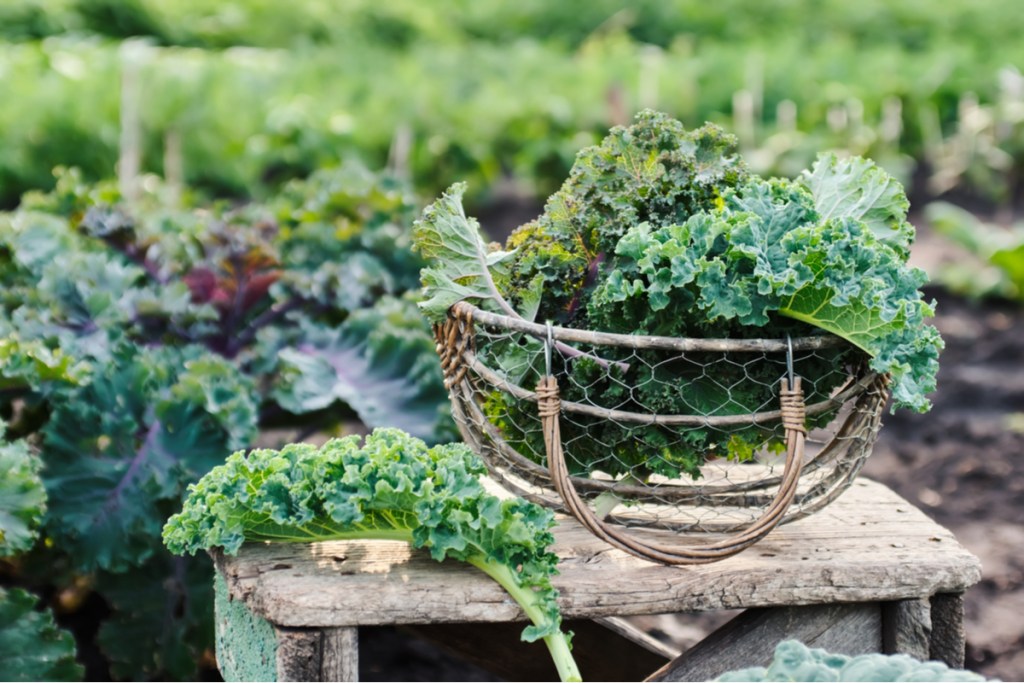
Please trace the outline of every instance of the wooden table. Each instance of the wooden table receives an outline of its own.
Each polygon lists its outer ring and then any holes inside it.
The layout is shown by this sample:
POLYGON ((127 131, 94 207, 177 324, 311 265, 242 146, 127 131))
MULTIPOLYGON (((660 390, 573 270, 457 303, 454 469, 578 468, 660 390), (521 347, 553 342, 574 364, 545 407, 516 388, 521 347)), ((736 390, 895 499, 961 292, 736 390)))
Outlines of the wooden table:
MULTIPOLYGON (((767 664, 777 642, 790 638, 841 653, 898 652, 962 667, 964 652, 962 592, 980 579, 980 563, 951 534, 883 485, 861 479, 823 512, 779 528, 755 546, 731 558, 707 565, 668 567, 648 563, 607 546, 570 520, 562 519, 555 534, 561 574, 554 580, 568 627, 575 631, 574 650, 585 680, 708 680, 727 670, 767 664), (748 610, 680 656, 619 619, 624 616, 735 609, 748 610)), ((359 627, 403 624, 513 680, 554 680, 554 671, 543 645, 519 643, 523 614, 502 588, 474 568, 454 562, 439 563, 399 542, 371 542, 250 545, 234 557, 218 556, 217 641, 219 664, 226 680, 357 680, 359 627)))

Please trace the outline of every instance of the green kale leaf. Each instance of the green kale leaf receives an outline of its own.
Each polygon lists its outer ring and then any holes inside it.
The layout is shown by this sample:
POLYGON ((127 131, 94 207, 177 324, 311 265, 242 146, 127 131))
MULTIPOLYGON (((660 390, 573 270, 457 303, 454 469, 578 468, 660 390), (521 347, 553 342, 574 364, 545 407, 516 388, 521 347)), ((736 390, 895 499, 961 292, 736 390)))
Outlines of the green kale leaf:
POLYGON ((553 515, 548 509, 517 499, 500 499, 485 492, 478 478, 486 472, 483 463, 463 444, 431 447, 397 429, 377 429, 362 442, 355 436, 332 440, 320 448, 309 445, 291 445, 279 450, 237 452, 191 487, 182 511, 170 518, 163 531, 165 544, 175 553, 192 553, 216 546, 233 555, 246 541, 307 542, 336 539, 387 539, 408 541, 416 548, 427 548, 434 560, 455 559, 474 565, 499 582, 519 603, 533 623, 522 633, 525 640, 545 639, 563 678, 579 677, 560 628, 561 618, 550 578, 556 573, 557 557, 549 551, 553 515))
POLYGON ((815 208, 822 223, 834 218, 850 218, 863 222, 876 238, 895 250, 904 261, 909 254, 909 247, 915 237, 914 228, 905 220, 910 204, 900 183, 870 160, 858 157, 841 159, 832 152, 820 156, 810 171, 804 171, 802 181, 813 195, 815 208))
POLYGON ((57 627, 50 610, 36 611, 37 599, 31 594, 19 588, 8 589, 0 588, 0 660, 3 664, 3 678, 10 681, 77 681, 83 678, 84 668, 75 661, 75 643, 71 634, 57 627))
POLYGON ((439 200, 425 209, 422 216, 414 225, 413 236, 415 249, 431 263, 420 272, 426 298, 419 305, 429 320, 438 324, 446 319, 448 310, 453 304, 466 299, 491 302, 510 315, 518 315, 508 306, 495 285, 495 272, 510 255, 506 252, 489 250, 480 235, 479 226, 475 219, 467 218, 462 205, 462 197, 465 191, 465 184, 455 184, 439 200))
MULTIPOLYGON (((728 193, 722 208, 694 215, 682 225, 653 230, 645 224, 631 230, 619 244, 617 267, 596 289, 592 299, 594 319, 613 324, 625 302, 640 296, 652 312, 669 308, 679 312, 692 305, 704 315, 682 333, 692 333, 718 321, 765 328, 777 314, 835 334, 868 353, 872 368, 892 375, 895 404, 924 412, 930 406, 924 395, 934 390, 941 340, 934 328, 923 322, 935 311, 923 301, 919 289, 927 279, 922 270, 910 268, 892 242, 904 250, 908 242, 897 241, 898 230, 888 231, 886 241, 876 236, 877 228, 855 216, 869 215, 862 204, 854 204, 847 214, 837 206, 830 206, 831 216, 824 220, 818 212, 818 200, 796 183, 752 179, 728 193)), ((863 175, 878 185, 886 177, 877 167, 860 165, 874 172, 863 175)), ((892 208, 887 215, 900 226, 906 225, 898 208, 892 208)), ((813 177, 827 185, 820 170, 813 177)))
POLYGON ((272 396, 285 409, 298 414, 324 409, 339 400, 350 406, 363 423, 371 427, 393 426, 434 443, 452 436, 454 431, 445 404, 447 394, 434 352, 434 340, 423 330, 423 321, 413 300, 384 297, 374 307, 355 311, 337 329, 328 329, 309 320, 301 321, 301 344, 284 347, 278 352, 279 366, 272 396))
POLYGON ((30 451, 25 441, 4 442, 6 424, 0 419, 0 558, 29 550, 35 542, 46 509, 47 495, 39 474, 43 462, 30 451))
POLYGON ((719 681, 931 681, 939 682, 956 681, 986 681, 984 677, 969 671, 951 669, 941 662, 935 661, 921 662, 907 655, 862 654, 854 657, 831 653, 819 648, 810 648, 795 640, 788 640, 777 644, 772 662, 768 667, 757 667, 727 672, 714 680, 719 681))
POLYGON ((113 615, 101 625, 97 638, 98 643, 111 662, 111 672, 117 680, 130 680, 142 674, 148 676, 187 680, 195 676, 196 665, 213 641, 214 618, 210 579, 213 569, 211 559, 205 555, 193 557, 176 557, 161 548, 145 563, 124 573, 101 572, 95 587, 113 607, 113 615), (139 642, 145 642, 147 647, 138 647, 139 642), (162 590, 154 590, 153 586, 161 586, 162 590))
POLYGON ((254 439, 257 413, 251 383, 229 363, 196 347, 145 349, 122 343, 113 352, 114 360, 87 385, 74 390, 55 406, 54 414, 44 429, 44 450, 47 465, 43 477, 51 500, 46 522, 48 534, 73 555, 78 566, 87 571, 97 568, 122 571, 147 559, 156 549, 150 539, 158 534, 165 516, 161 504, 179 497, 187 484, 221 461, 230 444, 248 444, 254 439))

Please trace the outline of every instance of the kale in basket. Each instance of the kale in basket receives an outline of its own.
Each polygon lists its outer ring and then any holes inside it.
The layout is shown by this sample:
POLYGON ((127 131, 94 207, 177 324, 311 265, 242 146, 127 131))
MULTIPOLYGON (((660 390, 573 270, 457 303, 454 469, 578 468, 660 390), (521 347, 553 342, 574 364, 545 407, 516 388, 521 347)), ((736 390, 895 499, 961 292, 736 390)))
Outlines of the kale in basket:
MULTIPOLYGON (((797 180, 765 179, 749 172, 735 151, 735 139, 710 124, 690 132, 667 115, 646 111, 630 127, 615 127, 601 145, 582 150, 564 186, 549 199, 542 216, 514 231, 504 250, 485 245, 475 220, 464 215, 459 184, 426 209, 414 232, 415 245, 429 261, 422 273, 427 317, 440 322, 452 304, 461 300, 507 315, 588 330, 681 337, 726 338, 773 338, 831 333, 849 342, 847 349, 813 353, 797 370, 812 381, 807 402, 826 398, 853 364, 866 361, 873 370, 891 375, 895 406, 927 411, 943 341, 925 320, 935 312, 919 293, 926 273, 906 264, 915 229, 905 220, 909 204, 899 183, 870 161, 825 154, 797 180)), ((642 358, 606 347, 588 349, 601 363, 579 356, 555 365, 568 376, 563 385, 563 399, 601 402, 607 407, 662 414, 736 415, 774 408, 781 374, 778 359, 737 363, 698 356, 680 364, 667 355, 642 358)), ((699 466, 710 457, 747 458, 757 447, 777 445, 778 432, 747 425, 726 430, 696 429, 680 436, 658 427, 637 427, 614 421, 563 419, 563 437, 579 472, 597 468, 613 474, 698 472, 699 466)), ((500 341, 479 350, 514 379, 531 388, 544 364, 537 361, 540 344, 500 341)), ((492 396, 486 410, 514 440, 539 441, 521 426, 530 408, 505 395, 492 396)))

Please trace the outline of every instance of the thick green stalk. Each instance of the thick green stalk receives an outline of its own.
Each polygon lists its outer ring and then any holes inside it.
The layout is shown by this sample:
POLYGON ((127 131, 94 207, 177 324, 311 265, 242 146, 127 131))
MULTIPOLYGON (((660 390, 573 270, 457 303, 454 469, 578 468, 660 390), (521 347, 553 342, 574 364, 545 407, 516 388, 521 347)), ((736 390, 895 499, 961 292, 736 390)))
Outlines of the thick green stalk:
MULTIPOLYGON (((522 608, 531 622, 541 628, 550 623, 551 617, 542 610, 537 601, 536 595, 532 589, 521 587, 512 570, 507 566, 480 555, 469 557, 466 561, 484 572, 501 585, 522 608)), ((564 632, 559 629, 556 633, 543 637, 545 643, 549 650, 561 681, 582 681, 582 677, 572 654, 568 638, 564 632)))

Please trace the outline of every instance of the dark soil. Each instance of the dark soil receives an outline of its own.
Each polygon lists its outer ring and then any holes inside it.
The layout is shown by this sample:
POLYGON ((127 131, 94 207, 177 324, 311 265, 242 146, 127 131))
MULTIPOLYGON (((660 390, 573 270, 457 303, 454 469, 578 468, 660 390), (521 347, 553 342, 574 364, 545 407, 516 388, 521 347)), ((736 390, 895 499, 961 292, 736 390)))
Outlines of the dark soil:
POLYGON ((1024 530, 1024 309, 1010 305, 976 304, 933 292, 940 302, 935 323, 946 342, 932 411, 923 415, 901 412, 887 416, 874 451, 864 469, 864 475, 882 481, 955 533, 959 541, 982 560, 983 580, 966 593, 967 668, 1004 680, 1024 680, 1024 530))

